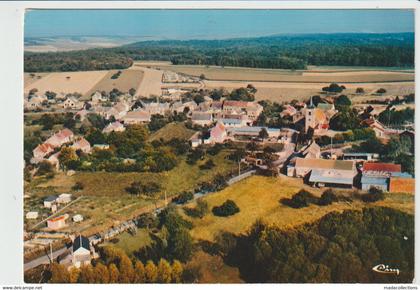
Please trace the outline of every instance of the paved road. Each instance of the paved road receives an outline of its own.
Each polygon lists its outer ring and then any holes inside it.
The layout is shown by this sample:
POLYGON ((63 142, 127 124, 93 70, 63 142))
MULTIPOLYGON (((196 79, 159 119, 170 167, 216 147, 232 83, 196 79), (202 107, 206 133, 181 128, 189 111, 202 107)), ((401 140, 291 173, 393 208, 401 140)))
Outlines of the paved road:
MULTIPOLYGON (((50 261, 49 255, 45 254, 47 255, 42 256, 24 264, 24 271, 34 268, 42 264, 48 264, 50 261)), ((64 247, 52 252, 54 253, 53 254, 54 259, 64 252, 67 249, 64 247)))

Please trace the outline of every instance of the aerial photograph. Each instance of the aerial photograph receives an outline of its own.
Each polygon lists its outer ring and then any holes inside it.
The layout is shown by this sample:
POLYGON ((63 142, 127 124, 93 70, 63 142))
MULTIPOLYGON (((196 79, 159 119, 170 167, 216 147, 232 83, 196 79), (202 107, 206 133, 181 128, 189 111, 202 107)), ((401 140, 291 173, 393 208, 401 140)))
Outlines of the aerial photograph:
POLYGON ((61 10, 26 10, 24 23, 23 118, 24 127, 23 220, 24 282, 30 283, 414 283, 415 112, 414 13, 412 9, 362 10, 135 10, 61 10))

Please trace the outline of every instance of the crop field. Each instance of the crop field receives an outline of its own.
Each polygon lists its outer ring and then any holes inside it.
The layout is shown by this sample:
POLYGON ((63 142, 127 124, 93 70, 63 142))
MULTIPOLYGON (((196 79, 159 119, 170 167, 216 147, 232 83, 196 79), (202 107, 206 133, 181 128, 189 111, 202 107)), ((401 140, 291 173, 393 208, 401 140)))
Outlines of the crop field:
POLYGON ((111 70, 92 88, 85 94, 85 97, 89 97, 96 91, 104 91, 108 92, 115 88, 123 92, 128 92, 132 88, 137 89, 141 82, 143 78, 143 72, 140 70, 121 70, 121 75, 116 79, 111 78, 114 74, 118 72, 118 70, 111 70))
POLYGON ((138 66, 133 65, 129 70, 137 71, 141 71, 143 74, 143 79, 139 85, 136 89, 137 91, 137 95, 146 97, 153 96, 160 96, 162 91, 162 79, 163 71, 155 69, 150 69, 146 67, 138 66))
POLYGON ((64 94, 77 92, 83 95, 85 94, 101 80, 107 73, 107 71, 89 71, 87 72, 56 72, 48 74, 41 78, 31 83, 25 83, 24 89, 24 93, 27 94, 30 90, 34 88, 38 89, 39 94, 43 94, 47 91, 52 91, 58 94, 60 93, 64 94))
POLYGON ((375 205, 388 206, 413 214, 414 212, 414 196, 405 194, 388 194, 385 200, 372 205, 356 200, 352 202, 339 202, 325 207, 314 205, 305 208, 297 209, 291 208, 280 203, 280 198, 289 198, 303 187, 317 196, 321 195, 321 190, 309 187, 303 185, 301 180, 286 177, 274 178, 258 176, 253 176, 229 187, 217 193, 203 197, 209 205, 210 211, 213 206, 220 205, 228 199, 234 200, 240 209, 240 212, 230 217, 216 217, 210 212, 202 219, 186 217, 193 222, 194 226, 191 233, 195 240, 207 240, 212 241, 220 231, 227 231, 237 234, 242 233, 249 229, 256 220, 262 219, 270 224, 274 224, 283 228, 290 228, 319 219, 319 218, 332 211, 342 211, 348 209, 359 209, 365 206, 371 206, 375 205), (404 204, 400 201, 404 200, 404 204))
POLYGON ((324 68, 321 70, 295 70, 297 71, 278 69, 262 69, 254 68, 232 67, 205 66, 193 65, 179 65, 157 64, 149 63, 148 66, 165 70, 173 71, 189 75, 198 76, 204 74, 207 80, 244 81, 286 82, 319 83, 329 83, 333 82, 346 83, 390 82, 405 81, 414 81, 414 74, 412 71, 382 70, 358 70, 330 69, 324 68))

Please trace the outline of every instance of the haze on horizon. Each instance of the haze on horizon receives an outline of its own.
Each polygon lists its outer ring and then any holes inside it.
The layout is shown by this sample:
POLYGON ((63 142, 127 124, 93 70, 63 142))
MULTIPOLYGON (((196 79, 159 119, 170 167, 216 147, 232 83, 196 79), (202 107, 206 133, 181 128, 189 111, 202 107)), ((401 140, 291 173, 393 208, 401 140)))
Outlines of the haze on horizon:
POLYGON ((111 36, 116 37, 136 37, 140 40, 185 39, 218 39, 240 37, 253 37, 280 34, 348 33, 385 33, 414 32, 414 10, 409 10, 31 10, 25 14, 25 37, 111 36))

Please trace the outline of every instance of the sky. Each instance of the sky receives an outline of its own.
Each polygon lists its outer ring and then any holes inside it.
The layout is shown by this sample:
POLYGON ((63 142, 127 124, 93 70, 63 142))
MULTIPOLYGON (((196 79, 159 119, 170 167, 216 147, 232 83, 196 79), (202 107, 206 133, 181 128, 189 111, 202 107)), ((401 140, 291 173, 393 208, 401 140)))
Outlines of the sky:
POLYGON ((33 10, 27 12, 25 16, 25 37, 78 36, 133 36, 145 39, 218 39, 234 37, 251 37, 278 34, 338 33, 356 32, 373 33, 414 32, 414 12, 410 10, 33 10))

